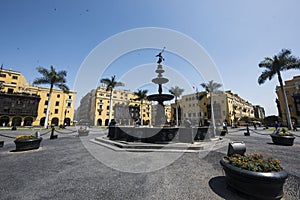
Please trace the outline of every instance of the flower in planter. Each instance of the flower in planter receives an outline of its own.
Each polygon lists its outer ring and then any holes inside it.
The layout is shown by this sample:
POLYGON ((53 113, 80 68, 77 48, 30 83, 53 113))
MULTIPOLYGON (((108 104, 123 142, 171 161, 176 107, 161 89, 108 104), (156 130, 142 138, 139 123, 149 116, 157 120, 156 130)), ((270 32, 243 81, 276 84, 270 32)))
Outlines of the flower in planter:
POLYGON ((283 128, 280 130, 281 129, 277 129, 274 133, 275 135, 280 136, 293 136, 293 134, 288 132, 283 128))
POLYGON ((239 192, 248 196, 252 199, 281 199, 283 196, 283 186, 288 175, 286 171, 280 166, 280 161, 277 159, 267 158, 269 159, 264 159, 262 155, 258 153, 253 154, 243 155, 236 154, 229 156, 225 156, 220 162, 225 172, 226 180, 227 184, 232 188, 239 192))
POLYGON ((231 156, 225 156, 224 159, 225 161, 234 166, 243 169, 258 172, 278 172, 283 170, 278 159, 271 159, 273 158, 264 159, 262 155, 258 153, 252 153, 254 154, 243 155, 235 154, 231 156))
POLYGON ((23 141, 32 139, 36 139, 36 137, 32 134, 28 135, 20 135, 15 138, 15 141, 23 141))

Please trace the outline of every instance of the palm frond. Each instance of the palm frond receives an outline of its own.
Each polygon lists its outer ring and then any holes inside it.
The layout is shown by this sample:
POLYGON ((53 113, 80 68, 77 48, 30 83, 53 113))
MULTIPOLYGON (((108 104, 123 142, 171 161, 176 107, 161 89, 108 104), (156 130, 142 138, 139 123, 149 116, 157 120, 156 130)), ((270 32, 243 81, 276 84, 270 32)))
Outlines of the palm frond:
POLYGON ((106 78, 104 78, 100 80, 100 82, 106 84, 107 86, 110 82, 110 79, 106 78))
POLYGON ((35 85, 49 84, 52 82, 47 78, 49 77, 42 77, 40 78, 36 78, 33 82, 32 84, 35 85))
POLYGON ((284 60, 290 56, 291 52, 291 50, 287 49, 282 49, 280 53, 279 52, 277 56, 279 60, 284 60))
POLYGON ((284 70, 296 69, 300 69, 300 61, 299 60, 296 62, 287 64, 284 68, 284 70))
POLYGON ((68 88, 65 84, 66 82, 66 78, 67 72, 64 70, 56 72, 55 68, 51 65, 50 68, 50 70, 48 70, 42 67, 39 67, 37 68, 38 72, 43 76, 35 79, 33 83, 34 85, 49 84, 50 84, 51 88, 52 86, 63 87, 60 89, 64 90, 68 88), (61 86, 64 85, 66 86, 61 86))
POLYGON ((100 82, 105 84, 106 86, 106 91, 112 91, 115 87, 124 86, 124 83, 115 81, 115 75, 110 78, 112 79, 106 78, 104 78, 100 80, 100 82))
POLYGON ((62 84, 57 84, 55 85, 66 93, 69 93, 69 89, 67 85, 60 83, 62 84))
POLYGON ((62 77, 66 77, 67 75, 67 71, 63 70, 58 72, 57 71, 57 76, 62 77))
POLYGON ((211 92, 215 93, 213 92, 217 92, 220 90, 218 89, 222 87, 222 84, 214 82, 212 81, 214 80, 210 80, 208 83, 204 83, 200 84, 207 92, 211 92))
POLYGON ((133 100, 137 100, 141 101, 147 99, 147 96, 148 90, 139 90, 136 92, 134 92, 134 95, 138 97, 133 100))
POLYGON ((270 80, 275 76, 276 72, 277 71, 266 70, 265 71, 264 70, 260 76, 259 75, 258 81, 259 85, 263 84, 268 79, 270 80))
POLYGON ((176 97, 180 97, 184 90, 185 89, 180 88, 177 86, 173 87, 171 87, 169 91, 169 92, 175 96, 176 97))
POLYGON ((49 76, 50 72, 50 70, 49 72, 46 68, 40 67, 38 67, 36 68, 39 73, 43 75, 42 76, 46 77, 49 76))
POLYGON ((268 68, 269 69, 273 67, 273 59, 268 57, 265 57, 264 60, 259 63, 259 67, 262 68, 268 68))

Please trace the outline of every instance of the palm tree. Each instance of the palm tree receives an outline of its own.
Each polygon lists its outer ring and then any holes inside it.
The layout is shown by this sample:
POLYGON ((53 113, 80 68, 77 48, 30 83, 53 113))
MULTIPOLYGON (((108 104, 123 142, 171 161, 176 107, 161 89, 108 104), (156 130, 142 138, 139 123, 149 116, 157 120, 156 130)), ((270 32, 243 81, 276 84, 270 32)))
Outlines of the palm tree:
POLYGON ((267 79, 271 80, 276 74, 278 79, 280 86, 280 87, 283 97, 286 114, 288 129, 292 129, 292 123, 286 95, 284 88, 282 79, 281 75, 281 71, 285 71, 291 69, 299 69, 300 67, 300 60, 297 58, 291 55, 291 51, 287 49, 282 49, 281 52, 274 56, 272 57, 274 58, 267 57, 262 61, 258 64, 260 68, 265 68, 265 69, 260 76, 259 75, 258 82, 259 84, 263 84, 267 79))
POLYGON ((219 91, 219 88, 222 87, 222 84, 214 82, 213 81, 214 80, 209 81, 208 83, 204 83, 200 84, 210 95, 211 112, 211 116, 213 127, 213 138, 216 134, 216 129, 214 116, 213 101, 213 94, 219 91))
POLYGON ((147 94, 148 90, 139 90, 136 92, 134 92, 134 95, 138 97, 133 100, 137 100, 140 101, 141 106, 139 107, 141 107, 140 110, 141 114, 140 112, 141 120, 141 125, 143 125, 143 111, 142 113, 143 105, 143 101, 147 99, 147 94))
POLYGON ((33 82, 34 85, 50 84, 50 89, 48 99, 48 103, 47 107, 45 123, 44 124, 44 128, 47 128, 48 124, 49 114, 51 102, 51 98, 54 85, 55 86, 67 93, 69 90, 68 86, 64 83, 66 83, 66 80, 67 72, 63 70, 61 71, 56 72, 55 68, 51 65, 49 70, 45 68, 41 67, 37 67, 37 71, 43 76, 39 78, 36 78, 33 82))
POLYGON ((124 83, 120 82, 117 82, 115 79, 115 75, 114 75, 110 78, 112 79, 106 78, 104 78, 100 80, 100 82, 105 84, 106 86, 106 91, 109 91, 110 93, 110 98, 109 115, 109 123, 108 123, 109 125, 111 121, 112 105, 112 95, 114 88, 120 86, 124 86, 124 83))
POLYGON ((177 126, 179 125, 178 120, 178 103, 177 98, 179 98, 182 94, 184 90, 185 89, 182 89, 177 86, 173 87, 170 87, 172 88, 168 91, 175 96, 176 112, 176 126, 177 126))

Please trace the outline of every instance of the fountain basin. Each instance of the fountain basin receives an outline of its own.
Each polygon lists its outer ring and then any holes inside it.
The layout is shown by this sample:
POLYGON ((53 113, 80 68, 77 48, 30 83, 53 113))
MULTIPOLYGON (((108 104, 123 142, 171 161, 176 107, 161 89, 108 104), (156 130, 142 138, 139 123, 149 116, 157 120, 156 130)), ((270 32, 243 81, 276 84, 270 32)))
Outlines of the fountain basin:
POLYGON ((181 128, 167 127, 140 127, 118 126, 109 126, 108 138, 112 140, 118 140, 130 142, 138 141, 143 142, 150 143, 173 142, 192 143, 196 141, 207 139, 206 137, 208 131, 208 127, 181 128))
POLYGON ((159 102, 164 101, 169 101, 173 99, 174 97, 173 95, 169 94, 152 94, 154 95, 150 95, 146 98, 150 101, 155 101, 159 102))
POLYGON ((164 84, 168 82, 169 80, 167 78, 161 77, 156 78, 152 79, 152 82, 156 84, 164 84))

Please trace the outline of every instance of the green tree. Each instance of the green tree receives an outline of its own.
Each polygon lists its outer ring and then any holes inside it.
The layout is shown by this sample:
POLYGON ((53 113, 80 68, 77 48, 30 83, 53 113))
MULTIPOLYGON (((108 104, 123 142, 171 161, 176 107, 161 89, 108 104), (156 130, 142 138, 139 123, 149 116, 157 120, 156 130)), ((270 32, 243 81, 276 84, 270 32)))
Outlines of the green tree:
POLYGON ((110 93, 110 97, 109 114, 109 125, 111 121, 112 105, 113 105, 112 102, 112 97, 113 91, 115 87, 124 86, 124 83, 120 82, 117 82, 115 76, 115 75, 110 78, 112 79, 106 78, 104 78, 100 80, 100 82, 105 84, 106 86, 106 91, 109 91, 110 93))
POLYGON ((147 94, 148 90, 139 90, 136 92, 134 92, 134 95, 138 97, 133 100, 137 100, 140 101, 140 111, 141 121, 141 125, 143 125, 143 113, 142 108, 143 110, 143 104, 144 100, 148 99, 147 98, 147 94))
POLYGON ((273 58, 268 57, 264 58, 264 60, 259 63, 259 67, 265 69, 259 77, 258 80, 259 85, 264 84, 267 79, 271 80, 276 74, 280 85, 281 92, 282 92, 287 121, 288 129, 292 129, 292 125, 290 113, 287 100, 286 93, 284 89, 283 82, 281 74, 282 71, 284 71, 292 69, 299 69, 300 67, 300 60, 297 58, 291 55, 291 51, 287 49, 282 49, 281 52, 276 55, 273 56, 273 58))
POLYGON ((184 89, 182 89, 177 86, 173 87, 170 87, 172 88, 168 91, 175 96, 176 112, 176 126, 177 126, 179 125, 178 120, 178 103, 177 98, 179 98, 182 94, 184 91, 184 89))
POLYGON ((50 69, 50 70, 47 69, 42 67, 38 67, 37 70, 42 76, 43 77, 37 78, 33 81, 34 86, 35 85, 38 85, 49 84, 50 86, 49 94, 48 99, 48 103, 47 107, 45 123, 44 124, 44 128, 47 128, 48 124, 49 114, 51 102, 52 93, 53 91, 53 87, 55 86, 67 93, 69 90, 68 86, 64 83, 66 83, 66 79, 67 73, 65 70, 59 71, 57 72, 53 66, 51 64, 50 69))
POLYGON ((214 102, 213 99, 213 94, 220 91, 219 88, 223 87, 222 86, 222 84, 214 82, 213 81, 213 80, 209 81, 208 83, 204 83, 200 84, 210 95, 211 112, 211 116, 213 128, 213 138, 216 134, 216 128, 214 115, 213 102, 214 102))

